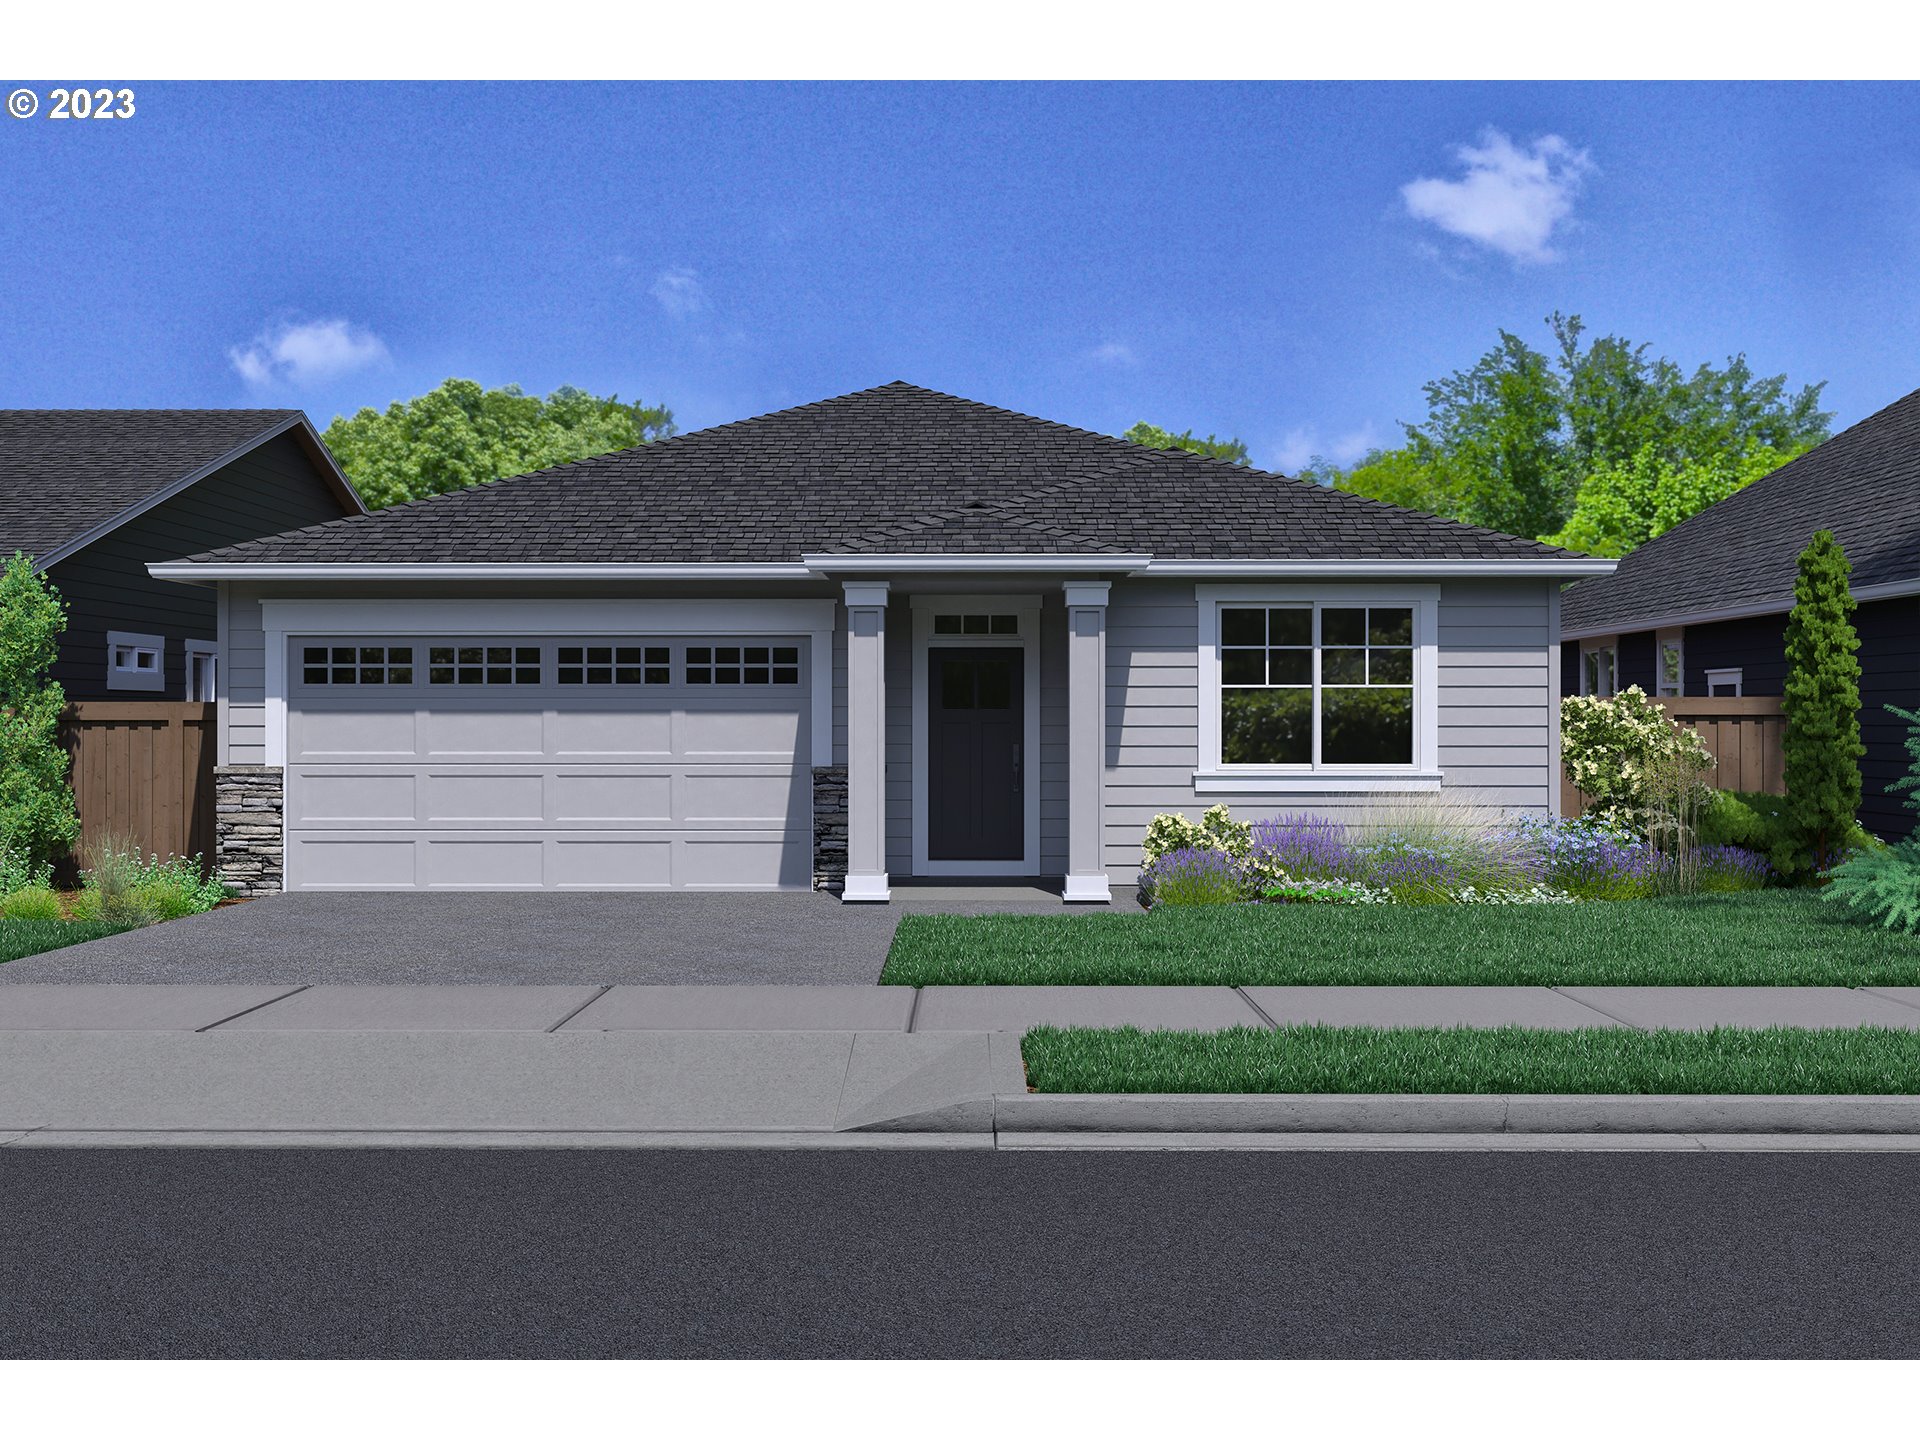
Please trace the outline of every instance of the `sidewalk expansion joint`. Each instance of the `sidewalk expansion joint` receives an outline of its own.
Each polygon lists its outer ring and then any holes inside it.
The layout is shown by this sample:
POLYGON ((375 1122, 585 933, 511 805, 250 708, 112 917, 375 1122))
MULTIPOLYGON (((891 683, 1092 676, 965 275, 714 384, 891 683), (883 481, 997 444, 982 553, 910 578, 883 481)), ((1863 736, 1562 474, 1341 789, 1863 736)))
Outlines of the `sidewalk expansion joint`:
POLYGON ((1868 986, 1850 987, 1859 993, 1865 993, 1909 1008, 1920 1009, 1920 1003, 1889 993, 1885 989, 1868 986))
POLYGON ((312 987, 311 983, 303 983, 281 994, 197 1028, 193 1033, 206 1033, 229 1022, 279 1003, 312 987))
POLYGON ((1276 1030, 1281 1028, 1273 1018, 1265 1012, 1251 996, 1243 986, 1234 986, 1233 989, 1261 1021, 1270 1029, 1276 1030))
POLYGON ((924 990, 922 986, 915 986, 910 1006, 905 1028, 906 1033, 914 1033, 918 1010, 924 990))
POLYGON ((1645 1027, 1637 1025, 1622 1016, 1614 1014, 1592 1001, 1569 993, 1565 987, 1551 986, 1548 989, 1582 1007, 1593 1011, 1597 1014, 1633 1029, 1644 1032, 1653 1027, 1645 1027))
POLYGON ((576 1017, 611 991, 613 984, 601 985, 596 992, 546 1028, 545 1033, 552 1034, 576 1017))

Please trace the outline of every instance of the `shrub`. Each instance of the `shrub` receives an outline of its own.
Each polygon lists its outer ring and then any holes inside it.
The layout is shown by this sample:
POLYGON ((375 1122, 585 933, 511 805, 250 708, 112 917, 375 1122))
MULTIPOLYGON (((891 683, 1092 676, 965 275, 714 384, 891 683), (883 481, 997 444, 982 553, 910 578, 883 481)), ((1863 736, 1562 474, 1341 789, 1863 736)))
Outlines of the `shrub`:
POLYGON ((1531 841, 1541 856, 1544 883, 1585 900, 1618 900, 1636 898, 1649 893, 1649 873, 1655 862, 1652 849, 1617 825, 1590 817, 1557 820, 1534 816, 1516 816, 1509 822, 1516 833, 1531 841))
POLYGON ((82 857, 82 890, 74 904, 74 918, 142 925, 210 910, 229 892, 217 878, 202 878, 198 858, 142 856, 130 840, 108 836, 85 846, 82 857))
POLYGON ((43 886, 32 886, 11 891, 0 902, 0 915, 12 920, 58 921, 65 918, 63 906, 59 896, 52 890, 43 886))
POLYGON ((1685 795, 1714 761, 1696 732, 1674 724, 1662 709, 1636 685, 1611 697, 1569 696, 1561 704, 1562 759, 1570 779, 1589 799, 1588 814, 1642 836, 1659 823, 1660 812, 1685 795))
MULTIPOLYGON (((1893 845, 1860 851, 1831 871, 1828 897, 1852 910, 1855 915, 1910 934, 1920 931, 1920 840, 1909 838, 1893 845)), ((1905 791, 1907 808, 1920 813, 1920 713, 1888 705, 1890 711, 1909 725, 1904 744, 1909 756, 1909 774, 1889 784, 1889 791, 1905 791)))
POLYGON ((1540 882, 1543 870, 1538 848, 1514 826, 1511 817, 1460 792, 1414 792, 1370 806, 1360 822, 1365 838, 1358 847, 1362 879, 1425 897, 1437 888, 1524 889, 1540 882))
POLYGON ((65 851, 78 833, 78 821, 68 777, 69 757, 58 741, 59 720, 66 703, 62 686, 47 679, 66 620, 64 603, 26 556, 17 551, 0 572, 0 825, 11 879, 41 879, 44 868, 65 851))
POLYGON ((1221 803, 1208 808, 1197 823, 1179 812, 1156 814, 1148 826, 1143 841, 1143 865, 1177 850, 1186 849, 1214 849, 1238 859, 1247 856, 1251 827, 1248 823, 1233 821, 1227 804, 1221 803))
POLYGON ((1183 846, 1156 857, 1142 869, 1141 887, 1148 892, 1154 905, 1188 906, 1236 903, 1245 898, 1246 880, 1240 865, 1224 850, 1183 846))
POLYGON ((1851 566, 1830 531, 1818 531, 1799 559, 1794 605, 1784 634, 1788 669, 1783 698, 1787 844, 1775 855, 1775 863, 1790 874, 1818 874, 1841 859, 1861 798, 1860 758, 1865 752, 1860 739, 1858 638, 1849 618, 1857 606, 1847 585, 1851 566))
POLYGON ((1698 891, 1715 893, 1762 889, 1777 877, 1777 873, 1765 857, 1751 850, 1729 845, 1703 845, 1697 850, 1691 888, 1698 891))
MULTIPOLYGON (((1736 846, 1765 856, 1776 880, 1787 879, 1796 848, 1784 796, 1755 792, 1720 791, 1711 791, 1698 819, 1697 840, 1703 847, 1736 846)), ((1854 820, 1847 825, 1840 847, 1846 854, 1880 848, 1881 843, 1854 820)))

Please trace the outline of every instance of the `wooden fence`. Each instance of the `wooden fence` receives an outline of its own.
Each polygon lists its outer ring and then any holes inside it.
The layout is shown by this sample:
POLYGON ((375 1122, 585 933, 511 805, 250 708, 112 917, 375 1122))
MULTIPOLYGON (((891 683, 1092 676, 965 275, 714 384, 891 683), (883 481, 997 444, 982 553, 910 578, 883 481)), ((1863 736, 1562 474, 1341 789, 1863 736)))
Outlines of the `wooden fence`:
POLYGON ((198 855, 211 864, 214 848, 214 767, 216 755, 216 704, 209 702, 152 701, 75 701, 63 717, 62 738, 72 757, 71 781, 82 826, 81 846, 105 836, 132 840, 141 851, 165 855, 198 855))
MULTIPOLYGON (((1784 719, 1780 697, 1665 697, 1656 701, 1676 723, 1695 730, 1701 737, 1716 763, 1705 779, 1716 788, 1784 794, 1784 719)), ((1562 775, 1562 814, 1577 815, 1584 809, 1585 797, 1562 775)))

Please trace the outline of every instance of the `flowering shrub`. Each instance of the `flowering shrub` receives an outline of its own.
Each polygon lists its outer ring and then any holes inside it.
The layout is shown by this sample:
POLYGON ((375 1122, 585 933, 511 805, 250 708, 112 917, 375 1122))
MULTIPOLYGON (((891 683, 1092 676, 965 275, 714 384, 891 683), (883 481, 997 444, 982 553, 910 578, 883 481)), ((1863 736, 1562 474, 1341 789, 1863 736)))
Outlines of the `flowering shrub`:
POLYGON ((1348 842, 1345 825, 1329 817, 1309 814, 1286 814, 1252 823, 1248 859, 1264 873, 1300 879, 1339 880, 1350 878, 1356 871, 1356 857, 1348 842))
POLYGON ((1153 905, 1190 906, 1234 903, 1246 898, 1247 880, 1241 865, 1223 850, 1188 846, 1169 851, 1149 861, 1141 870, 1141 888, 1150 895, 1153 905))
POLYGON ((1674 724, 1660 707, 1636 685, 1610 697, 1568 696, 1561 703, 1561 756, 1570 779, 1589 799, 1588 813, 1642 835, 1691 790, 1699 786, 1699 777, 1714 761, 1697 733, 1674 724))
POLYGON ((1545 883, 1581 899, 1612 900, 1635 898, 1647 893, 1656 858, 1650 847, 1615 824, 1589 817, 1559 820, 1533 815, 1517 815, 1509 818, 1510 832, 1539 853, 1545 883))
POLYGON ((1203 812, 1201 820, 1197 822, 1178 812, 1156 814, 1148 826, 1143 841, 1143 864, 1150 862, 1179 849, 1215 849, 1239 860, 1248 854, 1251 827, 1248 823, 1234 821, 1226 804, 1216 804, 1203 812))

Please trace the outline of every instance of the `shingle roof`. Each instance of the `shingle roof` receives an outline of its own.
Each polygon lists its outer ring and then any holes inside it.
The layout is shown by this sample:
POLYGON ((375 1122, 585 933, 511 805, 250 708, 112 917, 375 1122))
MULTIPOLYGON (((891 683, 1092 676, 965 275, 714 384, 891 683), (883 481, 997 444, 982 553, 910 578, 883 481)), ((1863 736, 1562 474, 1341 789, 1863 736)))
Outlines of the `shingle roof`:
POLYGON ((1567 551, 1179 451, 1157 450, 897 382, 880 387, 193 557, 227 563, 795 563, 806 553, 1148 553, 1185 558, 1398 558, 1549 559, 1567 551))
POLYGON ((0 410, 0 554, 48 555, 97 526, 300 414, 289 410, 0 410))
POLYGON ((1920 391, 1915 391, 1633 551, 1611 576, 1586 580, 1562 592, 1562 630, 1571 634, 1637 628, 1647 622, 1767 605, 1790 606, 1799 555, 1817 529, 1831 529, 1849 556, 1855 588, 1920 578, 1920 391))

